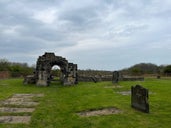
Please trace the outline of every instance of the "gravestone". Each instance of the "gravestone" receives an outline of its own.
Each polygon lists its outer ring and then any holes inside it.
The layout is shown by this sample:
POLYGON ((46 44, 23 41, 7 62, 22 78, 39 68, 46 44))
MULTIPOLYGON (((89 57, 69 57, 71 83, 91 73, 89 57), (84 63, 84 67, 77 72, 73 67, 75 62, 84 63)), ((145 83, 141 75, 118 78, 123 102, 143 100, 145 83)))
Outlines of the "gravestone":
POLYGON ((141 87, 143 86, 137 85, 134 87, 133 85, 131 88, 131 106, 136 109, 146 113, 149 113, 149 109, 148 96, 148 89, 141 87))
POLYGON ((118 71, 114 71, 113 73, 112 80, 113 83, 118 83, 119 79, 119 72, 118 71))

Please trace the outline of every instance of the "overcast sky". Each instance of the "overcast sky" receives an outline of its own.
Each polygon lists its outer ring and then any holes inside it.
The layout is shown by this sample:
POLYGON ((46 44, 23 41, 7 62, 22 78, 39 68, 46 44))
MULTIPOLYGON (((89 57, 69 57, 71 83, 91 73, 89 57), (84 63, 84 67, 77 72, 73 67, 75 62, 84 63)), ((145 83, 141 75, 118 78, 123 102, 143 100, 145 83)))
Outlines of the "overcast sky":
POLYGON ((165 64, 171 64, 171 0, 0 0, 0 58, 4 58, 14 62, 27 62, 29 65, 36 64, 37 58, 47 52, 53 52, 58 56, 63 56, 70 62, 78 64, 78 69, 92 69, 115 70, 126 68, 138 63, 144 62, 147 63, 153 63, 158 65, 165 64))

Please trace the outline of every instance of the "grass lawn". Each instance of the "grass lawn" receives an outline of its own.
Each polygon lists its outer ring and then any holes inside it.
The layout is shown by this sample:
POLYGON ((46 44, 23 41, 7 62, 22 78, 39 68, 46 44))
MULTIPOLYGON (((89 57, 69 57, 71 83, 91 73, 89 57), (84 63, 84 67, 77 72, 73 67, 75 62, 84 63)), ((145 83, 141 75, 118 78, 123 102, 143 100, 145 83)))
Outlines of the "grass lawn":
MULTIPOLYGON (((34 85, 23 85, 22 83, 23 79, 16 79, 0 80, 0 101, 4 100, 10 97, 14 94, 19 93, 41 93, 45 96, 38 99, 40 104, 36 106, 36 110, 32 113, 31 120, 30 124, 0 124, 0 128, 170 128, 171 126, 171 79, 162 79, 146 78, 145 81, 118 82, 121 87, 115 88, 109 88, 113 86, 112 82, 102 82, 96 83, 86 82, 88 83, 82 82, 75 86, 63 86, 58 83, 53 83, 48 87, 38 87, 34 85), (135 84, 139 84, 149 89, 150 94, 149 95, 150 113, 148 114, 140 112, 131 108, 130 101, 130 95, 122 95, 116 92, 122 91, 126 91, 130 90, 131 86, 137 85, 135 84), (82 111, 92 109, 106 108, 107 107, 115 107, 121 110, 123 112, 118 114, 98 116, 86 117, 80 117, 75 113, 82 111)), ((0 116, 4 115, 0 112, 0 116)))

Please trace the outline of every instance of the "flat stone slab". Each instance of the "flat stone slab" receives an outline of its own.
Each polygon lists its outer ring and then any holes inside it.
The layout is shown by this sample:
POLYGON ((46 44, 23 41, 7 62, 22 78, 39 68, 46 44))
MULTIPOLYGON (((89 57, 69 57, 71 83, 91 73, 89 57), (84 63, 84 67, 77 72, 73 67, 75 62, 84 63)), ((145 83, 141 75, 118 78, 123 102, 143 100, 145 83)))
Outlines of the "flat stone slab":
POLYGON ((119 91, 121 92, 116 92, 123 95, 130 95, 131 93, 131 91, 119 91))
POLYGON ((0 85, 1 85, 5 86, 9 84, 5 84, 1 83, 0 85))
POLYGON ((33 107, 38 105, 40 103, 36 102, 22 102, 18 101, 16 102, 10 101, 12 102, 8 101, 5 101, 1 103, 1 105, 10 106, 20 106, 24 107, 22 106, 29 107, 33 107))
POLYGON ((12 116, 0 116, 0 123, 10 123, 14 124, 17 123, 21 123, 28 124, 30 122, 31 118, 31 116, 21 116, 18 114, 23 113, 31 113, 35 110, 34 106, 35 108, 39 103, 40 102, 35 102, 33 98, 36 97, 42 97, 45 95, 43 94, 14 94, 13 96, 5 100, 0 102, 0 112, 1 114, 5 113, 9 113, 7 114, 12 116), (14 116, 10 115, 12 114, 14 113, 16 113, 14 114, 19 116, 14 116))
POLYGON ((18 113, 29 112, 30 113, 34 111, 36 109, 34 108, 15 108, 5 107, 1 107, 0 110, 1 113, 18 113))
POLYGON ((32 98, 37 97, 42 97, 45 95, 43 94, 14 94, 14 95, 6 100, 1 102, 1 107, 3 105, 7 106, 8 105, 24 106, 29 107, 36 106, 40 103, 37 102, 34 102, 32 98))
POLYGON ((39 97, 43 97, 45 95, 43 94, 14 94, 13 97, 17 97, 28 98, 39 97))
POLYGON ((34 101, 30 98, 18 97, 12 97, 4 101, 9 102, 27 102, 34 101))
POLYGON ((31 120, 31 116, 1 116, 0 119, 0 123, 13 123, 11 124, 20 123, 29 124, 30 120, 31 120))
POLYGON ((105 108, 97 110, 90 110, 84 111, 77 113, 79 116, 84 117, 96 116, 103 115, 108 115, 121 113, 122 111, 116 108, 112 107, 113 108, 105 108))
POLYGON ((106 86, 103 88, 122 88, 122 86, 106 86))

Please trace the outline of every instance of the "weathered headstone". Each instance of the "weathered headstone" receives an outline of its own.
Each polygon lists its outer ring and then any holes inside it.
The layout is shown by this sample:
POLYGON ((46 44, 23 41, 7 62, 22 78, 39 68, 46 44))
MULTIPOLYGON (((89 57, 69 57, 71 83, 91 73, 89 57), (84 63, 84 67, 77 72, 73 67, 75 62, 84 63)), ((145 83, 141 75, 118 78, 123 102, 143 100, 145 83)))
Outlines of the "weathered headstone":
POLYGON ((148 89, 141 87, 143 86, 137 85, 134 87, 133 85, 131 88, 131 106, 136 109, 142 111, 146 113, 149 113, 149 109, 148 96, 148 89))
POLYGON ((114 71, 113 73, 112 80, 113 83, 118 83, 119 79, 119 72, 118 71, 114 71))

